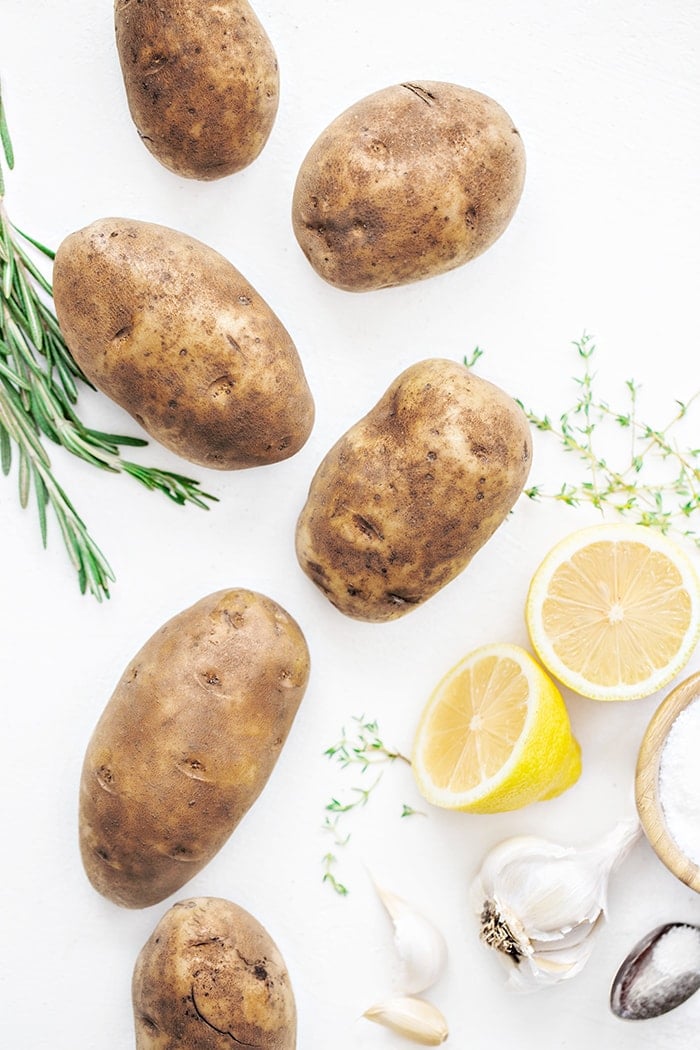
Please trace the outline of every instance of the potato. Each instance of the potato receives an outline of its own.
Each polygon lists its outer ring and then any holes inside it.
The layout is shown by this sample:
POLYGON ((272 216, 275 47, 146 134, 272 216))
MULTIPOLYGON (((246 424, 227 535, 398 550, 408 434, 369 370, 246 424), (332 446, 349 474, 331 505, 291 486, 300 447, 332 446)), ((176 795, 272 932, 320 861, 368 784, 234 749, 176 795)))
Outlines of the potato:
POLYGON ((108 217, 68 236, 60 245, 54 265, 54 299, 61 330, 76 361, 93 384, 128 411, 152 437, 182 457, 203 466, 227 470, 274 463, 295 454, 305 442, 313 425, 314 405, 297 351, 287 331, 260 295, 222 255, 187 235, 156 224, 108 217))
POLYGON ((294 191, 292 215, 295 236, 315 271, 331 284, 349 291, 364 291, 416 281, 451 270, 480 255, 503 233, 517 206, 524 184, 525 156, 521 138, 507 113, 491 98, 456 84, 422 81, 388 87, 356 103, 333 121, 312 146, 301 166, 294 191))
POLYGON ((200 897, 176 903, 162 918, 139 955, 134 970, 132 988, 137 1050, 227 1050, 238 1045, 266 1050, 293 1050, 296 1046, 296 1006, 290 980, 284 961, 271 937, 250 913, 222 898, 200 897))
POLYGON ((273 46, 247 0, 219 0, 215 3, 186 3, 181 0, 115 0, 115 21, 117 48, 132 119, 144 144, 163 165, 180 176, 209 181, 237 172, 255 160, 267 141, 277 113, 279 90, 278 66, 273 46))
POLYGON ((411 366, 394 381, 375 407, 336 443, 318 467, 297 525, 296 546, 300 566, 339 610, 349 616, 368 621, 391 621, 415 609, 461 572, 509 513, 525 482, 531 462, 531 439, 527 419, 517 404, 501 390, 454 361, 431 358, 411 366))
POLYGON ((180 888, 216 854, 259 795, 269 777, 288 734, 307 683, 310 659, 304 637, 297 623, 273 600, 247 589, 217 591, 174 617, 152 636, 126 668, 93 733, 86 752, 80 784, 79 842, 85 871, 96 890, 122 906, 138 908, 157 903, 180 888))

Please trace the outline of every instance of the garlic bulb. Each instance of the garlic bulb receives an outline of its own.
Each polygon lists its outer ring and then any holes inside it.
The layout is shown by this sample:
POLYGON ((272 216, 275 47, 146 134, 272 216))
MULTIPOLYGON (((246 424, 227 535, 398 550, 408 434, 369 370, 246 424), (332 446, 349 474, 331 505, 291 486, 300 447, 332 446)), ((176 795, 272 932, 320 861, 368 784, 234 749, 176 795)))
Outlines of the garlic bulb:
POLYGON ((398 997, 369 1008, 363 1016, 392 1030, 421 1045, 438 1046, 448 1038, 448 1030, 446 1022, 439 1010, 427 1001, 409 997, 398 997))
POLYGON ((481 939, 496 950, 509 969, 509 985, 520 991, 529 991, 573 977, 583 968, 594 946, 594 933, 604 921, 609 877, 612 870, 623 858, 640 833, 638 822, 622 822, 598 842, 582 850, 562 846, 536 837, 520 837, 506 840, 488 854, 471 890, 472 902, 481 919, 481 939))
POLYGON ((426 990, 438 980, 446 964, 447 950, 443 936, 429 920, 403 899, 377 885, 377 892, 393 922, 395 947, 402 963, 400 980, 402 992, 412 995, 426 990))

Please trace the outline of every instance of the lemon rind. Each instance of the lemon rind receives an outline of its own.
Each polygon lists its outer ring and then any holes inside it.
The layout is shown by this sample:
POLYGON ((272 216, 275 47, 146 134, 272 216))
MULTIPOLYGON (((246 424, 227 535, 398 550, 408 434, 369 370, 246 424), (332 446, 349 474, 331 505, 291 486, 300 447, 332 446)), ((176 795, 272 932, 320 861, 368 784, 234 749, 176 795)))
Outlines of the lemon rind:
POLYGON ((548 680, 546 673, 527 650, 518 645, 506 643, 493 643, 482 646, 468 654, 446 673, 435 688, 421 716, 416 734, 412 758, 414 774, 422 796, 433 805, 452 810, 461 810, 486 801, 497 794, 527 750, 530 729, 537 717, 543 687, 549 687, 558 692, 556 684, 548 680), (527 679, 533 701, 529 703, 526 717, 519 737, 504 765, 493 775, 468 792, 457 794, 435 787, 433 781, 425 773, 424 763, 420 759, 420 741, 423 729, 441 698, 450 681, 472 664, 490 656, 494 656, 516 660, 527 679))

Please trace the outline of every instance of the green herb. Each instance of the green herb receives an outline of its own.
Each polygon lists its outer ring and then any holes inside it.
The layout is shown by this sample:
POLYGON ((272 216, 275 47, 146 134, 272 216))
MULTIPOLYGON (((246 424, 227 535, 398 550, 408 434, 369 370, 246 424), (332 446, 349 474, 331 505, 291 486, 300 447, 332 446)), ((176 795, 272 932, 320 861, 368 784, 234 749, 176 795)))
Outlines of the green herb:
POLYGON ((484 355, 484 351, 480 347, 476 346, 470 358, 465 356, 463 363, 468 369, 472 369, 480 358, 484 355))
POLYGON ((427 814, 423 811, 418 810, 404 803, 401 814, 402 818, 411 816, 415 815, 419 815, 426 816, 427 814))
POLYGON ((700 547, 700 534, 695 516, 700 509, 700 448, 684 445, 678 436, 678 426, 700 402, 700 390, 684 401, 675 401, 675 408, 662 426, 653 426, 640 418, 639 403, 640 384, 632 378, 625 382, 623 407, 614 408, 598 394, 598 376, 591 365, 597 347, 586 333, 574 344, 580 366, 579 374, 573 378, 578 390, 574 403, 558 416, 536 413, 519 402, 532 426, 538 431, 550 434, 566 452, 577 458, 584 468, 582 480, 564 482, 550 491, 537 483, 523 491, 532 500, 550 499, 573 507, 589 504, 602 512, 608 509, 641 525, 655 528, 665 534, 675 533, 700 547))
POLYGON ((345 727, 342 727, 340 740, 326 749, 324 755, 338 762, 344 768, 356 764, 361 766, 363 772, 371 765, 399 759, 409 764, 411 760, 396 750, 387 748, 379 736, 379 729, 377 721, 367 721, 364 716, 353 716, 352 721, 354 725, 349 736, 345 727))
POLYGON ((329 852, 323 857, 324 871, 322 881, 330 885, 336 893, 342 896, 346 896, 349 892, 346 886, 337 879, 332 870, 333 866, 337 863, 337 859, 334 854, 329 852))
MULTIPOLYGON (((398 759, 410 765, 410 760, 398 750, 388 748, 380 738, 378 722, 366 720, 364 716, 353 716, 350 734, 343 726, 340 739, 324 751, 325 756, 337 762, 343 769, 359 767, 360 775, 364 774, 372 767, 393 763, 398 759)), ((346 815, 365 806, 382 778, 382 770, 368 786, 351 786, 349 794, 340 799, 333 796, 325 807, 323 830, 333 836, 334 846, 344 847, 350 839, 350 833, 341 833, 339 823, 346 815)), ((326 854, 323 859, 324 867, 323 880, 344 897, 348 892, 347 886, 336 881, 329 869, 329 862, 337 863, 335 854, 326 854)), ((404 804, 401 817, 419 812, 404 804)))
MULTIPOLYGON (((5 184, 0 163, 0 467, 6 476, 11 468, 14 451, 17 458, 20 505, 26 507, 33 487, 43 546, 47 544, 47 508, 51 509, 78 577, 81 592, 89 591, 99 600, 109 596, 109 582, 116 578, 69 497, 56 479, 43 441, 45 437, 92 466, 114 473, 126 473, 150 490, 159 490, 177 504, 191 503, 204 509, 214 497, 200 490, 198 482, 179 474, 148 467, 121 458, 120 446, 146 446, 143 439, 107 434, 88 427, 79 419, 74 407, 78 399, 78 382, 91 386, 71 356, 50 305, 53 288, 31 256, 32 248, 51 261, 55 253, 11 224, 4 207, 5 184)), ((14 158, 2 98, 0 91, 0 141, 8 170, 13 168, 14 158)))

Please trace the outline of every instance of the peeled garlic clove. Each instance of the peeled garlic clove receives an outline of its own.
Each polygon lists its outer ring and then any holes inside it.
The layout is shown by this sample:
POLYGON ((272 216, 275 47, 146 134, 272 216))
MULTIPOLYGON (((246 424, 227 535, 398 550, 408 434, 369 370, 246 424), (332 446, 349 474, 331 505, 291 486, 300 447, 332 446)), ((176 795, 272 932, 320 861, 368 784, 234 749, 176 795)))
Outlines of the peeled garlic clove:
POLYGON ((672 923, 657 928, 640 941, 625 959, 613 981, 610 1002, 612 1011, 621 1018, 636 1020, 659 1016, 680 1005, 700 988, 700 930, 696 926, 679 923, 672 923))
POLYGON ((438 1046, 448 1038, 448 1029, 445 1019, 439 1010, 427 1001, 410 997, 397 997, 374 1006, 365 1011, 364 1017, 388 1028, 422 1045, 438 1046))
POLYGON ((411 995, 424 991, 430 987, 438 980, 446 965, 447 949, 443 936, 431 922, 404 899, 377 885, 377 892, 393 922, 395 945, 402 964, 401 985, 404 992, 411 995))

